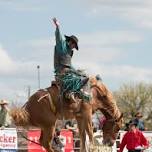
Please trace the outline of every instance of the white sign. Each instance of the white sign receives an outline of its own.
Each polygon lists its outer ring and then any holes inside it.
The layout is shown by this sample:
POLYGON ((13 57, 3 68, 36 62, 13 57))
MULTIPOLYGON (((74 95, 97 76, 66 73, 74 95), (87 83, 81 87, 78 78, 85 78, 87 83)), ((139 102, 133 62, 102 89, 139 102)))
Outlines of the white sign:
POLYGON ((11 128, 7 129, 1 129, 0 132, 0 149, 17 149, 17 133, 15 128, 9 129, 11 128))

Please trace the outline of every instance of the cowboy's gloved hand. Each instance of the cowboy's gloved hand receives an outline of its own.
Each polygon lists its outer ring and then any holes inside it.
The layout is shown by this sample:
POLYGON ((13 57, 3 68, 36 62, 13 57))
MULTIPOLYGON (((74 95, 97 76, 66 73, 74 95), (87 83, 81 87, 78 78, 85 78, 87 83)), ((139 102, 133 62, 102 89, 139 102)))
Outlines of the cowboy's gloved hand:
POLYGON ((55 18, 52 19, 56 27, 59 27, 59 23, 57 19, 55 18))

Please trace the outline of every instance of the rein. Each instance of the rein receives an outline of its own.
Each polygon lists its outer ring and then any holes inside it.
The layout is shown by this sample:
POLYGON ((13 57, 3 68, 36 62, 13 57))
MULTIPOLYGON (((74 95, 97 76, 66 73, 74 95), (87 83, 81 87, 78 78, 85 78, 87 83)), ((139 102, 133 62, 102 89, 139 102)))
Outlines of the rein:
POLYGON ((19 132, 19 133, 22 137, 28 141, 29 141, 40 146, 41 146, 41 144, 32 140, 28 138, 24 135, 22 134, 24 133, 19 132))

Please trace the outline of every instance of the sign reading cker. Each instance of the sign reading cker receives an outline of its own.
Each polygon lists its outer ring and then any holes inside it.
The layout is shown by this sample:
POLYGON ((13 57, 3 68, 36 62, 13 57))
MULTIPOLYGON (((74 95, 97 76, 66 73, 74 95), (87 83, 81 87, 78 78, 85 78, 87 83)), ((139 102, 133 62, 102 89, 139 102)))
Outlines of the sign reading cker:
POLYGON ((0 149, 17 149, 17 134, 16 129, 3 129, 5 130, 0 130, 0 149))

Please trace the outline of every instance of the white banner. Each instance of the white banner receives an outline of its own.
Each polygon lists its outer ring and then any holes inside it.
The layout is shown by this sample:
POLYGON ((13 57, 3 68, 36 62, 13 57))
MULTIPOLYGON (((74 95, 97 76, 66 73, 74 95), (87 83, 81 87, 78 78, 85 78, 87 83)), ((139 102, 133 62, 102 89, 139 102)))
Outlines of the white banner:
POLYGON ((6 129, 1 129, 0 132, 0 149, 13 149, 11 150, 16 149, 17 149, 17 133, 15 128, 10 128, 6 129))

